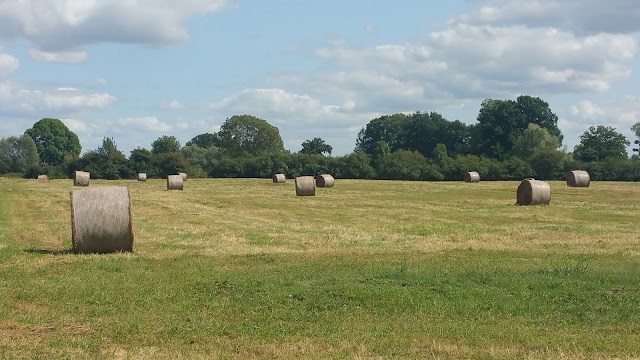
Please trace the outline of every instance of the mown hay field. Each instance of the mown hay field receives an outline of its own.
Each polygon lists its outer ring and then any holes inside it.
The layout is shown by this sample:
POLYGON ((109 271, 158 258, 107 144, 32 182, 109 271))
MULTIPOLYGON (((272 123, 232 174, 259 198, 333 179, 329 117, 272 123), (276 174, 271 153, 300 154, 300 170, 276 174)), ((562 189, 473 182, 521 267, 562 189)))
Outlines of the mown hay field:
POLYGON ((551 203, 547 206, 515 206, 517 182, 424 182, 337 180, 333 188, 318 188, 314 197, 295 196, 294 181, 274 185, 271 179, 187 179, 183 191, 166 191, 166 180, 151 179, 144 182, 91 180, 90 187, 117 185, 130 187, 135 237, 133 253, 75 255, 71 251, 69 191, 73 190, 72 180, 37 181, 0 178, 0 358, 120 358, 124 359, 227 358, 474 358, 511 359, 640 358, 640 183, 593 182, 589 188, 568 188, 564 182, 551 182, 551 203))

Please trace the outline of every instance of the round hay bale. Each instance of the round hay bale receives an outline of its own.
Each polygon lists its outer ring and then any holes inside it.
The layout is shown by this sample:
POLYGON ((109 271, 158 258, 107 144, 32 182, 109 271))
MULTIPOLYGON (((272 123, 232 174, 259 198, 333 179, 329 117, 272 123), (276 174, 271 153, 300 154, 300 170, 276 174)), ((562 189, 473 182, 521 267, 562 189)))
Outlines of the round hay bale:
POLYGON ((575 170, 567 173, 566 180, 567 186, 572 187, 589 187, 590 183, 590 176, 587 171, 579 170, 575 170))
POLYGON ((138 181, 141 182, 146 182, 147 178, 147 174, 145 173, 138 173, 138 181))
POLYGON ((314 178, 313 176, 301 176, 295 178, 295 188, 297 196, 315 196, 315 190, 316 190, 314 178))
POLYGON ((183 181, 184 181, 182 176, 178 174, 179 175, 168 175, 167 178, 167 190, 183 190, 183 181))
POLYGON ((38 181, 48 181, 49 179, 50 178, 46 175, 38 175, 37 180, 38 181))
POLYGON ((281 173, 276 173, 278 174, 274 174, 272 180, 273 178, 273 183, 280 184, 285 183, 286 181, 286 177, 285 175, 281 173))
POLYGON ((106 253, 122 251, 133 252, 133 242, 134 238, 132 220, 130 193, 127 187, 109 186, 70 191, 71 209, 72 241, 74 253, 106 253))
POLYGON ((90 174, 89 172, 81 171, 75 171, 74 174, 74 186, 89 186, 90 174))
POLYGON ((333 176, 329 174, 321 174, 323 175, 318 175, 316 178, 316 186, 319 187, 333 187, 335 182, 335 180, 333 176))
POLYGON ((539 205, 543 204, 548 205, 550 201, 550 188, 549 184, 543 181, 528 178, 521 182, 517 189, 517 200, 516 205, 539 205))
POLYGON ((187 179, 187 174, 183 172, 179 172, 181 173, 178 173, 182 178, 183 181, 186 181, 187 179))
POLYGON ((474 171, 469 171, 471 172, 466 172, 464 175, 464 181, 468 183, 475 183, 480 181, 480 176, 478 172, 474 171))

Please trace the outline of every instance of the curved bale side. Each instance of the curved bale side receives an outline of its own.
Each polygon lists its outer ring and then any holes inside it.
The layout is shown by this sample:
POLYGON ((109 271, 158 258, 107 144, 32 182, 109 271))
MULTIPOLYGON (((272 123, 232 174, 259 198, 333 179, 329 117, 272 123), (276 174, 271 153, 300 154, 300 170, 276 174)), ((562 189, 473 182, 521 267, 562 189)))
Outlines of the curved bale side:
POLYGON ((147 174, 145 173, 138 173, 138 181, 141 182, 146 182, 147 178, 147 174))
POLYGON ((566 180, 567 186, 572 187, 589 187, 590 183, 590 176, 587 171, 579 170, 575 170, 567 173, 566 180))
POLYGON ((167 178, 167 190, 178 190, 182 191, 183 189, 183 183, 184 181, 182 176, 180 175, 168 175, 167 178))
POLYGON ((464 181, 468 183, 475 183, 480 182, 480 176, 478 172, 474 171, 469 171, 471 172, 466 172, 464 175, 464 181))
POLYGON ((181 176, 183 181, 186 181, 187 179, 187 173, 181 172, 177 174, 181 176))
POLYGON ((548 205, 550 202, 550 197, 551 193, 549 184, 543 181, 532 179, 524 179, 517 188, 517 200, 516 205, 542 205, 540 204, 548 205))
POLYGON ((49 179, 48 175, 38 175, 37 180, 38 181, 48 181, 49 179))
POLYGON ((278 174, 274 174, 272 178, 273 182, 274 183, 278 184, 282 184, 286 182, 286 177, 285 175, 281 173, 276 173, 278 174))
POLYGON ((132 219, 130 194, 127 187, 121 187, 110 186, 70 191, 71 209, 72 243, 74 253, 93 253, 132 252, 134 237, 132 219))
POLYGON ((295 178, 295 188, 297 196, 315 196, 316 188, 314 178, 313 176, 301 176, 295 178))
POLYGON ((81 171, 75 171, 74 174, 74 186, 89 186, 90 174, 89 172, 81 171))
POLYGON ((321 174, 323 175, 318 175, 316 178, 316 186, 319 187, 333 187, 335 182, 335 180, 333 176, 329 174, 321 174))

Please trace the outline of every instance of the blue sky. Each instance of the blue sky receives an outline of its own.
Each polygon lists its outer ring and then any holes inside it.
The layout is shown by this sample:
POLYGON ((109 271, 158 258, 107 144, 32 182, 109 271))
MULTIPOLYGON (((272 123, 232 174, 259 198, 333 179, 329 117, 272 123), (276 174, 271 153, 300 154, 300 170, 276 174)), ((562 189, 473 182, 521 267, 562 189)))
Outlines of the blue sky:
POLYGON ((0 0, 0 137, 20 135, 42 117, 59 118, 79 136, 84 152, 99 147, 104 137, 112 137, 125 153, 138 146, 147 148, 161 135, 175 135, 183 144, 198 134, 216 131, 229 116, 251 113, 278 127, 287 149, 297 152, 304 140, 322 136, 338 156, 353 151, 357 132, 373 118, 398 112, 437 111, 448 119, 474 123, 483 98, 514 99, 521 94, 536 96, 548 102, 560 119, 559 124, 570 152, 589 125, 610 125, 634 141, 630 127, 640 120, 638 41, 640 37, 640 6, 636 0, 531 0, 405 1, 357 0, 347 1, 169 0, 0 0))

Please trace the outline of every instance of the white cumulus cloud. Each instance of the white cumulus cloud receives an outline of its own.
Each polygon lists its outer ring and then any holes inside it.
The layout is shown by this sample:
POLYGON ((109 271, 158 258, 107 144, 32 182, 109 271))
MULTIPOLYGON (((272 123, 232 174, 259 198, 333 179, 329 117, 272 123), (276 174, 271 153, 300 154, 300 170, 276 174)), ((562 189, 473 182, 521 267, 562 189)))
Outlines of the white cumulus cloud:
POLYGON ((116 121, 119 125, 129 130, 134 131, 141 131, 164 132, 169 132, 173 130, 173 126, 161 121, 155 116, 149 116, 145 117, 136 117, 122 118, 116 121))

